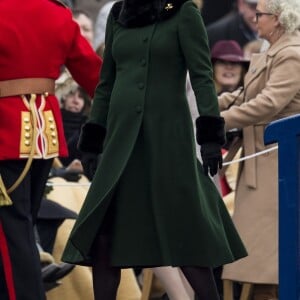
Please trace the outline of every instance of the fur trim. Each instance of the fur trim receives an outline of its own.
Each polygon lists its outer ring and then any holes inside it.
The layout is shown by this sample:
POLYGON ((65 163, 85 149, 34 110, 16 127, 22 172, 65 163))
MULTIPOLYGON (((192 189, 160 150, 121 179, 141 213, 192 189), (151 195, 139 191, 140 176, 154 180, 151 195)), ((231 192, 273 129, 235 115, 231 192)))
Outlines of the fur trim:
POLYGON ((224 128, 225 122, 223 117, 211 116, 201 116, 196 119, 196 139, 198 144, 201 145, 205 143, 216 143, 222 145, 225 143, 225 130, 224 128))
POLYGON ((125 0, 115 3, 112 9, 112 13, 116 21, 121 25, 129 28, 136 27, 140 27, 152 24, 158 21, 162 21, 167 19, 173 16, 180 8, 183 3, 188 0, 129 0, 125 0))
POLYGON ((97 153, 102 153, 102 148, 106 133, 106 129, 100 125, 93 123, 86 123, 82 126, 77 148, 83 152, 89 152, 99 154, 97 153))

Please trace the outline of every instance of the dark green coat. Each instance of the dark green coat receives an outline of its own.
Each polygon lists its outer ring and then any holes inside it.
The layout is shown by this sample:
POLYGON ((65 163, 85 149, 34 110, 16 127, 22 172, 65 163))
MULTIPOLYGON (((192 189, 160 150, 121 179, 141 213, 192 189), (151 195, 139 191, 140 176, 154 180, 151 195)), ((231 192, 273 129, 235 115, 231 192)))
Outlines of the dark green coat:
POLYGON ((189 70, 192 84, 197 100, 197 105, 201 115, 219 116, 217 99, 213 85, 207 38, 199 11, 192 1, 187 1, 173 17, 164 21, 138 28, 125 28, 119 25, 110 14, 108 21, 104 61, 100 81, 93 104, 90 121, 104 126, 107 130, 101 161, 63 256, 64 260, 73 263, 90 264, 90 252, 93 241, 100 227, 109 204, 113 215, 111 231, 112 235, 112 266, 156 266, 167 265, 216 266, 231 262, 246 255, 244 248, 221 199, 212 181, 204 175, 202 167, 196 158, 193 126, 185 93, 187 69, 189 70))

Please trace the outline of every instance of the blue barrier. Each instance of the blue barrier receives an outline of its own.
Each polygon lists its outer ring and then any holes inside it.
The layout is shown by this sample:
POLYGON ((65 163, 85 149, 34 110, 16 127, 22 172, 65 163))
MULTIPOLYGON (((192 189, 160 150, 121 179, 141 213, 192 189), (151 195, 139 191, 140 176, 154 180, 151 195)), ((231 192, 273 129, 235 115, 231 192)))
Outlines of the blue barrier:
POLYGON ((299 180, 300 152, 300 115, 296 115, 273 122, 266 127, 264 138, 265 144, 278 143, 278 163, 279 199, 279 300, 300 300, 300 281, 300 244, 299 231, 300 211, 299 207, 300 203, 300 184, 299 180))

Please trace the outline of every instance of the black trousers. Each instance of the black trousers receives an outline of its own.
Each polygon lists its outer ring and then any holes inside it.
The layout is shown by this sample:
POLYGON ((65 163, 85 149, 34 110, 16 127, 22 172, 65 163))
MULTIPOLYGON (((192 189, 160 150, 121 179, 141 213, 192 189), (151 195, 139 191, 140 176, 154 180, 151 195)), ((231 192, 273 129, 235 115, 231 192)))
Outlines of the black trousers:
MULTIPOLYGON (((34 233, 33 226, 35 223, 43 194, 53 160, 48 160, 34 160, 28 173, 23 181, 16 190, 12 192, 10 196, 13 202, 13 206, 8 206, 0 207, 0 237, 2 244, 1 250, 0 271, 0 300, 45 300, 45 294, 41 274, 41 268, 39 254, 36 245, 36 239, 34 233), (7 251, 2 247, 5 243, 7 247, 7 251)), ((6 161, 0 161, 0 173, 6 187, 10 187, 18 177, 24 168, 26 160, 8 160, 6 161)))

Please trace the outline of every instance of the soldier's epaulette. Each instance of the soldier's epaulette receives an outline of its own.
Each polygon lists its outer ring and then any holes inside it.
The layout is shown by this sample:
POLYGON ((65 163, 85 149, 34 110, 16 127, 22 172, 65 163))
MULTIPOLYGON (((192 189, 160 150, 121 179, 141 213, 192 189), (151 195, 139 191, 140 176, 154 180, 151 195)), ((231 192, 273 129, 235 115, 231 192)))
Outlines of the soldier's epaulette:
POLYGON ((59 0, 48 0, 51 1, 66 8, 68 8, 68 7, 63 1, 59 0))

